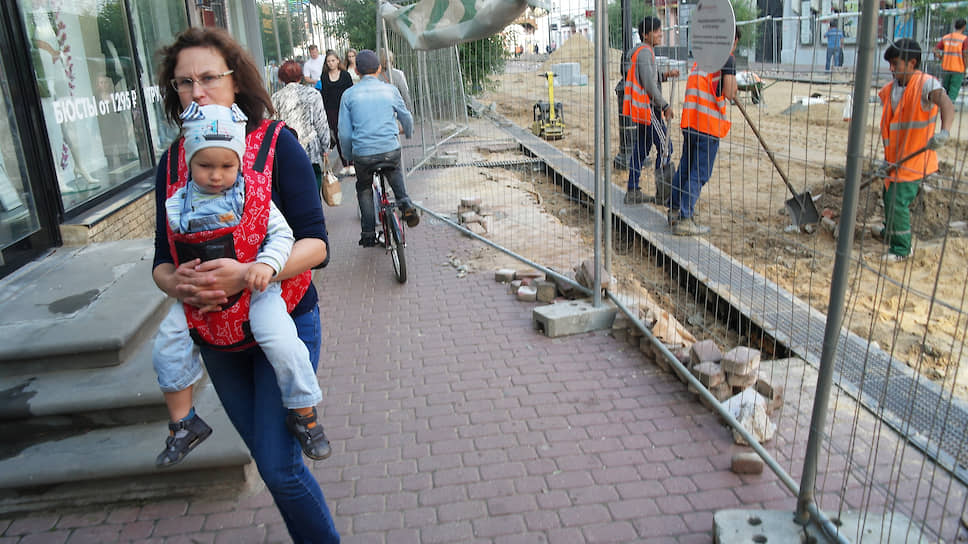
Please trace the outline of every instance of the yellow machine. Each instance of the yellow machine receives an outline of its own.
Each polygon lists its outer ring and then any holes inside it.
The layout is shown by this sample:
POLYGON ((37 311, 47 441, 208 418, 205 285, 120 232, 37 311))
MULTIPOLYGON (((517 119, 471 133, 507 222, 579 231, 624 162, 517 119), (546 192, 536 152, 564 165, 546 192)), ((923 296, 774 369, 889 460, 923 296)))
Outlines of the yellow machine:
POLYGON ((541 75, 541 77, 547 77, 549 98, 548 102, 540 101, 535 104, 533 108, 533 122, 531 130, 535 135, 548 140, 553 140, 560 139, 564 136, 563 110, 561 102, 555 102, 554 97, 554 73, 549 71, 541 75))

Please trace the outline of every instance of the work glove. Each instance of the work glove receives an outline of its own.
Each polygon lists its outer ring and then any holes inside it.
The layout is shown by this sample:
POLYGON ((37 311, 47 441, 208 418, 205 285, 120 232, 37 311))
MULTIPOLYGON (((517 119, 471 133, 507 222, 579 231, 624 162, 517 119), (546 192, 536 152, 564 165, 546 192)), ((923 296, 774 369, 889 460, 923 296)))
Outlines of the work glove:
POLYGON ((894 165, 891 163, 884 160, 873 160, 871 166, 873 175, 878 178, 882 178, 886 176, 894 165))
POLYGON ((950 136, 947 130, 942 129, 937 133, 933 136, 932 136, 928 142, 927 147, 932 150, 937 150, 944 146, 950 136))

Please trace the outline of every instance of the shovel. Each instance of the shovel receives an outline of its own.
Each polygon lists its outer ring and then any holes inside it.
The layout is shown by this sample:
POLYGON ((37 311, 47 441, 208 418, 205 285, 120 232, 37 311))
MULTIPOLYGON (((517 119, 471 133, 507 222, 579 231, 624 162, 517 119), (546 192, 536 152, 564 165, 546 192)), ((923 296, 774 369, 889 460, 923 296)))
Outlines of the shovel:
POLYGON ((789 213, 793 224, 799 228, 805 225, 815 224, 819 221, 820 216, 812 197, 808 191, 798 194, 789 180, 785 172, 776 160, 773 153, 763 138, 742 104, 738 101, 733 101, 744 117, 774 166, 793 197, 785 201, 785 206, 789 213))

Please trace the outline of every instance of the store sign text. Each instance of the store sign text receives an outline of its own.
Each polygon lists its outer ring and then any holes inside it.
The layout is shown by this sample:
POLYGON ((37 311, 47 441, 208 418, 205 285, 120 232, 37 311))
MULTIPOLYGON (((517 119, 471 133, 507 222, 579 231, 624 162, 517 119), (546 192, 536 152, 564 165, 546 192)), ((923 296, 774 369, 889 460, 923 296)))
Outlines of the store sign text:
POLYGON ((127 111, 137 107, 137 94, 135 90, 129 90, 111 93, 105 98, 99 100, 95 97, 73 97, 56 100, 52 103, 57 124, 69 122, 120 112, 127 111))

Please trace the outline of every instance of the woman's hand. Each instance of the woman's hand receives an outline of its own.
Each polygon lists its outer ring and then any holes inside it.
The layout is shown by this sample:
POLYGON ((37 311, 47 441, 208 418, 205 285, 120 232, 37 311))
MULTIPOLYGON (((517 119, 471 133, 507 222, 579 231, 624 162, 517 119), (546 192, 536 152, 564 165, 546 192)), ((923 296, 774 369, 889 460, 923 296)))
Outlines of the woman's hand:
POLYGON ((191 286, 192 295, 182 301, 199 308, 202 313, 221 310, 221 304, 227 302, 229 296, 237 294, 246 287, 246 278, 247 265, 230 258, 220 258, 196 264, 191 273, 191 286))
POLYGON ((224 258, 203 263, 198 259, 186 262, 177 267, 170 263, 161 264, 153 270, 153 276, 157 285, 167 294, 186 304, 198 308, 202 313, 221 310, 221 305, 227 302, 229 296, 240 292, 244 287, 245 265, 232 259, 224 258))

